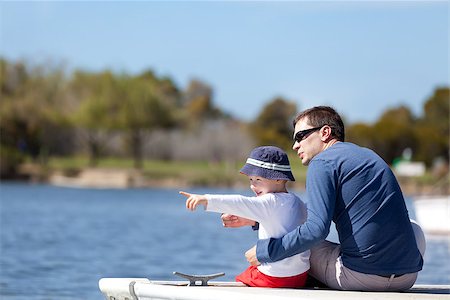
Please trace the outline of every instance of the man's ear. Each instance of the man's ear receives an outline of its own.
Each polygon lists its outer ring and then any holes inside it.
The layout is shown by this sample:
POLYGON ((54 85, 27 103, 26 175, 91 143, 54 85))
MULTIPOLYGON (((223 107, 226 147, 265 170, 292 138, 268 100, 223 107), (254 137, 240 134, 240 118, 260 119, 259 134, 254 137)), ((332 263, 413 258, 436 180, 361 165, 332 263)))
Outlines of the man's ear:
POLYGON ((321 132, 321 137, 322 141, 327 142, 332 138, 332 128, 330 126, 326 125, 322 127, 321 132))

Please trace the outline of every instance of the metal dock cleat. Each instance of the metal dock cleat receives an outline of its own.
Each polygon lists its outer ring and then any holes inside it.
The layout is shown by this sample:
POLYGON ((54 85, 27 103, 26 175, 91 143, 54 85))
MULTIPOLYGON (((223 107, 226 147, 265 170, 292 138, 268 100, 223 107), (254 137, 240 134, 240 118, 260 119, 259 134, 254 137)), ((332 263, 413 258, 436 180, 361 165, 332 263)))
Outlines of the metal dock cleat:
POLYGON ((223 272, 214 274, 204 275, 191 275, 178 272, 173 272, 174 275, 182 277, 189 280, 189 285, 187 286, 206 286, 208 285, 208 281, 215 278, 220 277, 226 275, 223 272))

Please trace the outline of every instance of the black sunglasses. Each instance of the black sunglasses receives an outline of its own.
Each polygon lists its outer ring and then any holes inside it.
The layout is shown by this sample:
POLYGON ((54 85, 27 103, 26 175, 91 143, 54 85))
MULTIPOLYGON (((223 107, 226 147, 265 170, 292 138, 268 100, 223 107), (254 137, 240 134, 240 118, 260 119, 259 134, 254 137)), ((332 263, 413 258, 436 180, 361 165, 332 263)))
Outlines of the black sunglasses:
POLYGON ((314 132, 321 129, 324 126, 319 126, 321 127, 316 127, 300 131, 297 132, 294 137, 294 141, 299 143, 300 141, 304 140, 307 136, 313 132, 314 132))

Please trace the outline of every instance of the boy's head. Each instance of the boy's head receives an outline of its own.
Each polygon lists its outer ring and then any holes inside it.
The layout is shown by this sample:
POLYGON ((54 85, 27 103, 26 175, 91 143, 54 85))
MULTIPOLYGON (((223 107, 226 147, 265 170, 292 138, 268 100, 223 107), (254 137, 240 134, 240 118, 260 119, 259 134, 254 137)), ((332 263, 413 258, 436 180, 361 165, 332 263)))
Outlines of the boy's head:
POLYGON ((257 176, 272 180, 277 180, 296 181, 291 171, 289 160, 287 154, 280 148, 273 146, 261 146, 253 149, 245 165, 241 168, 240 172, 248 176, 257 176))

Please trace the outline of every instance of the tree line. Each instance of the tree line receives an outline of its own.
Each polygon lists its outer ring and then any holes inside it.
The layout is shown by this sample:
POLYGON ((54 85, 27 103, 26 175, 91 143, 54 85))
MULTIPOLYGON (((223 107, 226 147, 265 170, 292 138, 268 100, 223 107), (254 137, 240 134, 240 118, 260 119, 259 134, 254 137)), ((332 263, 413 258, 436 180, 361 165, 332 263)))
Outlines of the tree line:
MULTIPOLYGON (((49 157, 88 154, 91 166, 95 166, 99 158, 106 156, 132 157, 136 168, 142 167, 143 159, 230 161, 243 160, 253 146, 272 144, 288 150, 292 147, 292 120, 299 109, 295 103, 282 97, 275 97, 267 102, 253 121, 245 122, 237 119, 214 104, 214 89, 202 80, 192 79, 183 90, 168 76, 159 76, 150 70, 134 75, 106 70, 99 72, 76 70, 68 74, 62 66, 51 64, 32 65, 22 61, 11 62, 0 58, 1 105, 0 110, 0 144, 1 174, 2 178, 14 176, 18 166, 27 159, 45 164, 49 157)), ((449 101, 450 91, 448 87, 437 87, 429 99, 424 100, 423 113, 416 117, 407 106, 389 107, 374 124, 362 123, 346 124, 347 140, 371 148, 390 163, 407 148, 412 150, 414 160, 424 161, 429 167, 437 157, 449 161, 449 101)))

